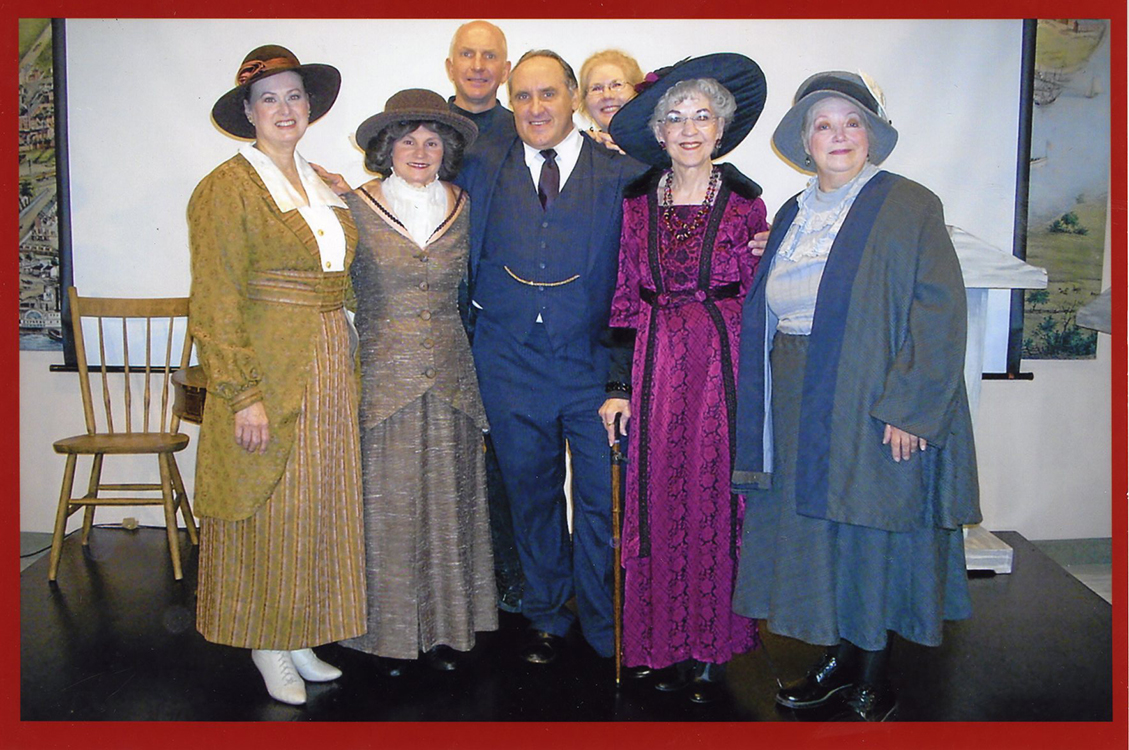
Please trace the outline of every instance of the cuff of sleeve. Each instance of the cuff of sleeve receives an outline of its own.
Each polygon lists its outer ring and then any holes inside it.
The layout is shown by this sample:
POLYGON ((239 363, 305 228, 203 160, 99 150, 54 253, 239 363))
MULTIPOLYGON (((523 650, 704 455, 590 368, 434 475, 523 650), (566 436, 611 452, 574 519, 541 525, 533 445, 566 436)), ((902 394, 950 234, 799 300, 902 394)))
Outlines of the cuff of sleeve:
POLYGON ((622 381, 608 381, 605 386, 606 395, 610 397, 626 399, 630 397, 632 390, 630 385, 622 381))
POLYGON ((240 411, 255 403, 263 400, 263 393, 257 385, 252 385, 234 396, 229 402, 230 407, 233 413, 240 411))
POLYGON ((731 485, 732 491, 737 494, 744 494, 753 491, 771 489, 772 483, 772 474, 768 472, 740 471, 734 471, 732 476, 731 485))
POLYGON ((905 415, 886 408, 884 403, 880 400, 870 409, 870 416, 885 425, 889 424, 919 438, 925 439, 929 445, 939 448, 944 447, 946 431, 939 429, 937 425, 928 425, 920 423, 915 423, 905 415))

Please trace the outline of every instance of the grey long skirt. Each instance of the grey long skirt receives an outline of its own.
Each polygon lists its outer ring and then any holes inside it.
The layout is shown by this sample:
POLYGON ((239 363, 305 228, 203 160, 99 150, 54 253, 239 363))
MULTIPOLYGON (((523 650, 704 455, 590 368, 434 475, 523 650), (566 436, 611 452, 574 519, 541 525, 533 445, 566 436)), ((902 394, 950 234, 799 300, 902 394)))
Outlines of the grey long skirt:
POLYGON ((485 475, 482 433, 470 417, 427 393, 361 434, 367 586, 368 590, 367 634, 341 642, 344 646, 385 657, 411 659, 438 644, 465 651, 473 647, 476 632, 497 629, 496 595, 485 492, 485 475))
POLYGON ((943 620, 965 619, 971 614, 961 530, 929 528, 907 532, 893 532, 803 516, 796 512, 795 481, 798 450, 799 413, 808 337, 776 334, 771 355, 775 470, 771 490, 748 494, 734 608, 741 615, 765 619, 771 632, 820 645, 835 645, 843 638, 868 651, 885 647, 888 629, 911 641, 932 647, 941 643, 943 620))

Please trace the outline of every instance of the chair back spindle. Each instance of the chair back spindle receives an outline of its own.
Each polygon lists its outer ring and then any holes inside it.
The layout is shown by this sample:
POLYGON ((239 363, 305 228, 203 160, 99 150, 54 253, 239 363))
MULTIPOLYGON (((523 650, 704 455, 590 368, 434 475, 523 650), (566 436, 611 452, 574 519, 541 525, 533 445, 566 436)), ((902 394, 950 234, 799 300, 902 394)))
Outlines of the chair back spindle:
POLYGON ((112 400, 110 390, 108 369, 105 342, 105 336, 103 326, 103 318, 97 318, 98 323, 100 366, 104 411, 107 425, 107 432, 111 433, 115 432, 113 425, 112 408, 112 400))
POLYGON ((97 411, 101 411, 105 421, 105 433, 116 433, 121 428, 125 434, 158 432, 171 433, 178 431, 181 419, 174 413, 171 378, 175 371, 189 366, 193 342, 187 330, 188 298, 125 299, 80 297, 72 286, 68 291, 83 398, 87 432, 92 435, 99 432, 97 411), (91 380, 94 374, 88 361, 83 332, 83 320, 89 321, 98 335, 96 374, 100 381, 101 409, 96 408, 91 380), (178 353, 173 353, 181 333, 184 340, 178 353), (114 383, 119 367, 122 373, 120 384, 114 383), (143 361, 136 356, 143 346, 143 361), (114 414, 120 406, 125 408, 121 414, 114 414), (121 388, 120 397, 115 395, 119 384, 121 388), (138 377, 143 378, 143 385, 136 382, 138 377), (116 351, 121 360, 114 362, 116 351), (137 340, 143 332, 145 341, 137 340))

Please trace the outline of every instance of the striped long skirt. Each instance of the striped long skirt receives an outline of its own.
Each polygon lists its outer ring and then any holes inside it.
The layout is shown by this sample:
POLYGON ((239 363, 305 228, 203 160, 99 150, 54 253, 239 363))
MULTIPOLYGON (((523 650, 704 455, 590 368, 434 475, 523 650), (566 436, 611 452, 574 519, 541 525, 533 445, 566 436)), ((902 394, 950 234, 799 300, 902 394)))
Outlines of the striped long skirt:
POLYGON ((211 518, 201 518, 197 628, 208 641, 232 646, 256 649, 293 650, 358 636, 366 629, 364 550, 356 386, 349 349, 349 334, 343 310, 322 313, 322 326, 296 426, 294 444, 282 478, 268 501, 250 518, 234 522, 211 518))

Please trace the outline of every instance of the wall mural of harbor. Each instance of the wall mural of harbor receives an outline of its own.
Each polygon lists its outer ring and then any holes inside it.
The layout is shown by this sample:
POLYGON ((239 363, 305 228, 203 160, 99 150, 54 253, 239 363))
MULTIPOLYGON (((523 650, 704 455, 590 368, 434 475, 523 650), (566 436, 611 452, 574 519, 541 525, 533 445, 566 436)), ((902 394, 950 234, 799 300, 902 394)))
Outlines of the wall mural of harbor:
POLYGON ((62 350, 59 240, 57 200, 52 32, 51 19, 19 19, 19 202, 20 348, 27 350, 62 350))

